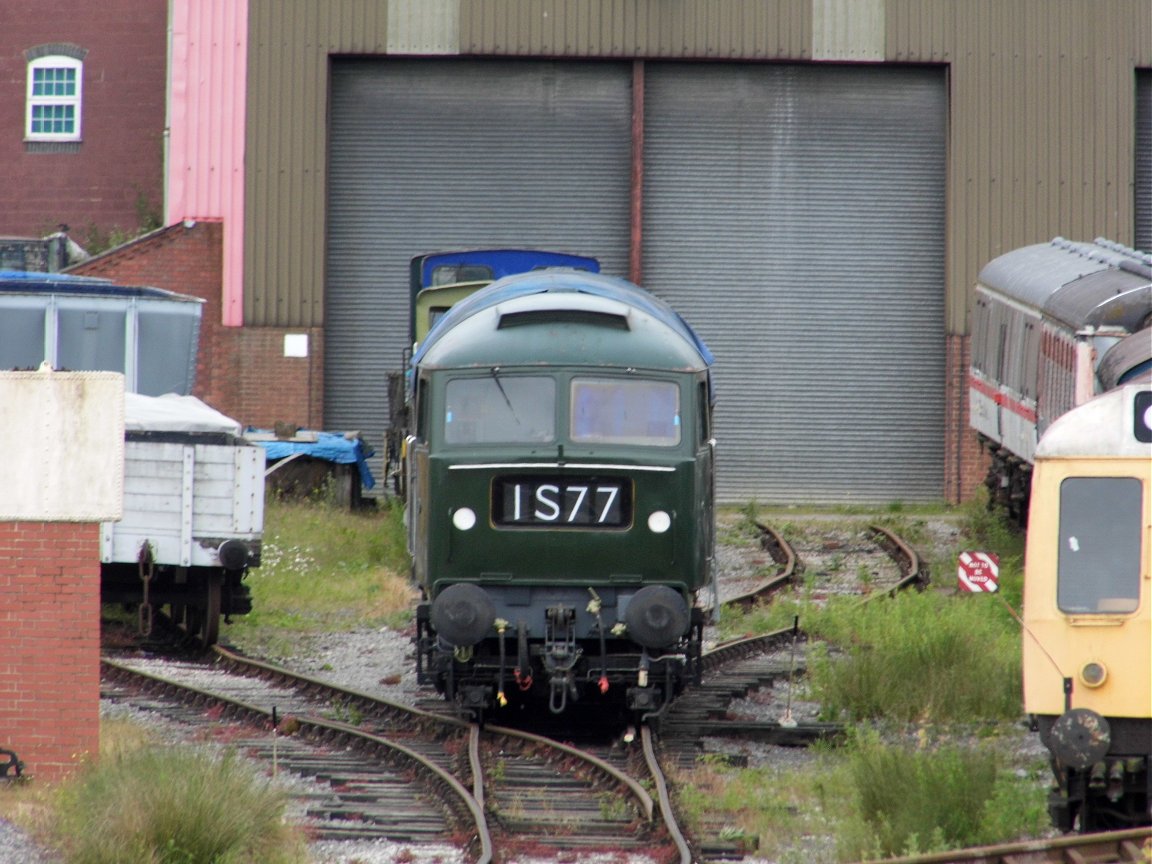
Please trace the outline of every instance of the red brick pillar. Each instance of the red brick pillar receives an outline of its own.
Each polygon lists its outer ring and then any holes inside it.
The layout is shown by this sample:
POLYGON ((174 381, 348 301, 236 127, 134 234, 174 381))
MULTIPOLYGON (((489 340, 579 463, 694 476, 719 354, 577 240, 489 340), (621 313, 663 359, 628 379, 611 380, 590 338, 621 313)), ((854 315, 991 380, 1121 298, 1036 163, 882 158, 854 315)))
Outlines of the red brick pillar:
POLYGON ((41 522, 0 522, 0 663, 0 746, 15 752, 25 764, 25 775, 48 781, 60 779, 86 757, 96 757, 99 740, 99 556, 99 525, 95 523, 41 522))
POLYGON ((11 751, 24 763, 24 776, 50 782, 63 778, 83 760, 99 756, 99 695, 101 522, 121 519, 123 505, 124 377, 114 372, 57 373, 48 368, 37 372, 0 372, 0 748, 11 751))

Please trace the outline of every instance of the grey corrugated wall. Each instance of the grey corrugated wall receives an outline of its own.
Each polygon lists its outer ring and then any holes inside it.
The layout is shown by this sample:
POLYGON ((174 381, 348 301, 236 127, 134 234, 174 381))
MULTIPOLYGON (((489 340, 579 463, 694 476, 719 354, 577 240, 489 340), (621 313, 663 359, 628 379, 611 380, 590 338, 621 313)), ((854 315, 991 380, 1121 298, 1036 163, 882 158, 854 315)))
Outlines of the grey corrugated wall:
POLYGON ((330 429, 360 429, 369 441, 380 442, 388 420, 386 373, 398 369, 407 340, 409 259, 428 252, 497 247, 540 248, 598 257, 606 272, 626 273, 629 229, 631 65, 627 64, 444 60, 410 61, 340 61, 333 66, 327 296, 325 420, 330 429))
POLYGON ((667 298, 696 326, 717 356, 719 495, 726 500, 815 501, 940 500, 943 482, 945 78, 941 69, 868 66, 819 67, 648 63, 646 70, 645 284, 667 298))
POLYGON ((1152 70, 1141 70, 1137 76, 1137 109, 1135 188, 1134 202, 1135 206, 1135 248, 1152 253, 1152 70))

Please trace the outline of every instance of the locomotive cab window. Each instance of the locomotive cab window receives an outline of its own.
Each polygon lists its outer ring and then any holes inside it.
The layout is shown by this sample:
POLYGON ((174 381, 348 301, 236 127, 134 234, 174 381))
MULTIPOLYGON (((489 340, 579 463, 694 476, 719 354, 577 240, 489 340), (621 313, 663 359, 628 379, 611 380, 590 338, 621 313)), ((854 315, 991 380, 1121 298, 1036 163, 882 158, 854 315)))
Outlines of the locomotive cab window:
POLYGON ((430 285, 436 287, 464 282, 479 281, 491 281, 495 278, 492 268, 484 265, 459 263, 461 264, 446 264, 435 267, 432 271, 430 285))
POLYGON ((678 384, 670 381, 611 378, 604 379, 576 378, 571 384, 570 439, 578 443, 617 444, 652 446, 677 446, 681 440, 680 393, 678 384))
POLYGON ((521 443, 549 443, 555 440, 555 383, 552 377, 505 375, 494 369, 489 376, 450 379, 445 390, 444 442, 451 445, 521 443))
POLYGON ((1131 613, 1138 608, 1141 566, 1142 483, 1133 477, 1069 477, 1062 482, 1060 490, 1060 544, 1057 575, 1058 607, 1064 613, 1131 613))

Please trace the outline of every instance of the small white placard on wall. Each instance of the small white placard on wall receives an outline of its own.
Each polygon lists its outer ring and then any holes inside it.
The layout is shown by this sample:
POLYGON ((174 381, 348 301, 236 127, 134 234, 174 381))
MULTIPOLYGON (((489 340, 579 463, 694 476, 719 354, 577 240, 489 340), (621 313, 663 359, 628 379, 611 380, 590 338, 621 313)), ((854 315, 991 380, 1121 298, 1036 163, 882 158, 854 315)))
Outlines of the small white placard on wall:
POLYGON ((0 372, 0 490, 0 521, 110 521, 122 518, 124 443, 124 375, 111 372, 0 372))
POLYGON ((284 339, 284 357, 297 357, 304 358, 308 357, 308 334, 285 334, 284 339))

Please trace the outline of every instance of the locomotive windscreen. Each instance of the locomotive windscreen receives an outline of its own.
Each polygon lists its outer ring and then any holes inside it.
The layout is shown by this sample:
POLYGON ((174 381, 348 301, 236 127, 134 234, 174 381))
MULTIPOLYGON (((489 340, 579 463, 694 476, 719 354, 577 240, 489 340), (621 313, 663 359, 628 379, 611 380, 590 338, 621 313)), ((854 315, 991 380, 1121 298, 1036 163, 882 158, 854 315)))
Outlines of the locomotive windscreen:
POLYGON ((571 440, 582 443, 628 444, 650 446, 676 446, 680 441, 679 387, 672 381, 620 379, 577 379, 572 382, 571 399, 571 440))
POLYGON ((551 377, 503 375, 494 372, 488 377, 457 378, 448 382, 446 389, 446 408, 444 416, 445 443, 452 444, 527 443, 548 443, 555 439, 555 382, 551 377))

